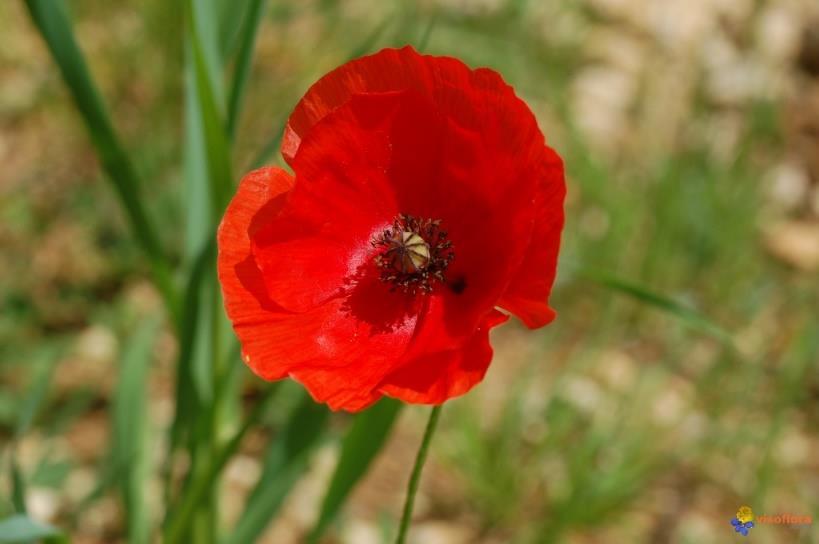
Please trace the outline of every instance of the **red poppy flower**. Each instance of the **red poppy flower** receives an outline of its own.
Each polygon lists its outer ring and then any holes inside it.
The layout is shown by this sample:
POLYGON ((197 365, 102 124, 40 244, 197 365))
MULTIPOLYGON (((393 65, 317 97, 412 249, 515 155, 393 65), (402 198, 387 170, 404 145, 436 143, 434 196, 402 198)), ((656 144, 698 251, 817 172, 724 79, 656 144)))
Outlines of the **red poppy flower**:
POLYGON ((563 223, 564 178, 561 158, 546 145, 532 113, 497 73, 486 68, 472 70, 455 58, 422 55, 408 48, 390 49, 347 63, 318 80, 297 105, 287 124, 281 151, 296 176, 274 166, 253 171, 243 179, 218 231, 218 270, 228 315, 242 344, 244 362, 263 379, 276 380, 289 376, 303 384, 315 399, 335 409, 359 411, 385 395, 413 403, 437 404, 468 391, 483 378, 492 356, 488 330, 509 318, 500 309, 518 316, 529 328, 544 326, 556 316, 548 304, 563 223))

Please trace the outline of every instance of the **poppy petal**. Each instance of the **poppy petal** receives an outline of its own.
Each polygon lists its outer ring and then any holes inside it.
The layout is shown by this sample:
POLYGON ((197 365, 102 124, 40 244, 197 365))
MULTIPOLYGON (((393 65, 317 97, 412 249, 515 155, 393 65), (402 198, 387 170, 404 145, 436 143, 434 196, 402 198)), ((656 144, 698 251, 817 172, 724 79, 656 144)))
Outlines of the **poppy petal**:
POLYGON ((386 166, 389 162, 391 142, 387 135, 396 110, 400 106, 401 96, 393 95, 360 95, 332 114, 322 119, 320 128, 306 138, 295 164, 297 183, 281 214, 257 233, 253 240, 253 250, 263 271, 270 295, 278 304, 295 311, 305 311, 342 293, 347 282, 373 253, 371 242, 375 234, 387 227, 399 212, 393 190, 385 174, 386 166))
POLYGON ((295 108, 288 121, 282 143, 282 154, 291 165, 303 139, 317 122, 346 102, 356 93, 375 93, 402 90, 412 90, 431 97, 435 90, 448 82, 456 85, 460 81, 468 78, 470 69, 458 59, 447 57, 434 57, 420 54, 408 46, 400 49, 385 49, 374 54, 351 61, 328 73, 311 86, 295 108))
POLYGON ((488 337, 489 330, 507 320, 508 316, 493 309, 482 320, 480 325, 464 345, 454 349, 422 355, 406 363, 403 367, 387 376, 382 383, 380 390, 384 394, 410 403, 431 404, 440 404, 450 398, 463 395, 483 379, 492 357, 493 352, 488 337))
MULTIPOLYGON (((292 189, 294 180, 286 171, 274 167, 265 167, 250 172, 242 180, 234 197, 226 210, 217 234, 218 248, 218 273, 226 311, 243 346, 243 358, 252 369, 267 379, 276 379, 286 376, 287 366, 257 366, 272 347, 279 344, 278 335, 269 336, 265 327, 257 328, 258 324, 282 318, 281 309, 267 297, 263 276, 251 255, 251 235, 263 224, 276 216, 284 204, 287 193, 292 189)), ((295 342, 305 342, 305 336, 300 335, 283 339, 282 345, 291 345, 295 342)))
MULTIPOLYGON (((382 396, 377 390, 378 385, 401 359, 409 344, 415 327, 416 316, 410 310, 384 317, 379 312, 392 312, 396 305, 388 299, 372 297, 366 292, 358 302, 337 299, 305 314, 320 322, 319 330, 315 331, 308 337, 316 346, 307 350, 312 356, 308 359, 304 359, 292 366, 290 376, 305 386, 316 401, 325 403, 333 410, 341 409, 352 412, 365 408, 382 396)), ((283 354, 291 359, 298 358, 296 353, 283 354)), ((363 288, 379 288, 381 282, 363 288)))
POLYGON ((557 259, 564 220, 563 203, 566 193, 562 160, 551 148, 546 147, 544 152, 543 171, 541 175, 541 190, 536 193, 536 215, 535 224, 528 250, 515 275, 510 282, 498 303, 499 306, 516 315, 530 328, 538 328, 551 322, 557 316, 549 305, 548 300, 556 274, 557 259))

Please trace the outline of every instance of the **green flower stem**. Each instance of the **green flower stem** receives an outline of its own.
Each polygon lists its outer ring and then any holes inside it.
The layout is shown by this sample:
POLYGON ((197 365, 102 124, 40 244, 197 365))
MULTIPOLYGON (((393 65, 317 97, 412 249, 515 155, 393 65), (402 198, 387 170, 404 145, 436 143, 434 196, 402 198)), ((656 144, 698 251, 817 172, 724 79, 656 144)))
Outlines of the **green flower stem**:
POLYGON ((416 459, 409 482, 406 499, 400 524, 398 536, 396 540, 396 544, 403 544, 405 543, 412 515, 415 497, 417 492, 423 467, 425 463, 430 443, 438 422, 440 416, 442 405, 438 405, 432 409, 416 459))

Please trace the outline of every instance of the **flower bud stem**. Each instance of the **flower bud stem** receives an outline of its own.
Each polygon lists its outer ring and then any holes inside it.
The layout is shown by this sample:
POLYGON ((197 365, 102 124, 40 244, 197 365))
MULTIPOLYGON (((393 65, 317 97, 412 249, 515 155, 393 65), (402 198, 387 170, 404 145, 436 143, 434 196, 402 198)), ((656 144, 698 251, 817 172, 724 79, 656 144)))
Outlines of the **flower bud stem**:
POLYGON ((405 543, 412 515, 415 497, 417 492, 423 467, 425 463, 430 443, 439 419, 442 405, 437 405, 432 409, 415 462, 409 482, 407 493, 397 539, 395 544, 403 544, 405 543))

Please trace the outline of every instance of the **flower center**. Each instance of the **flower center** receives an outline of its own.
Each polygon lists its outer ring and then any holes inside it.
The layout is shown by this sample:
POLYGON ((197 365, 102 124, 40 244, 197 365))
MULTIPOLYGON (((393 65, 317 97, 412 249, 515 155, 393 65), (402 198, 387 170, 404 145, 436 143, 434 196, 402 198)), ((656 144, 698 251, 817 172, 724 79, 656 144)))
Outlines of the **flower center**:
POLYGON ((400 214, 395 219, 392 227, 384 230, 371 241, 371 245, 381 251, 374 257, 374 262, 381 272, 381 281, 394 284, 391 290, 400 289, 406 293, 415 294, 420 291, 427 293, 432 291, 434 280, 444 282, 444 272, 454 257, 451 241, 447 239, 447 233, 440 228, 441 221, 400 214))

